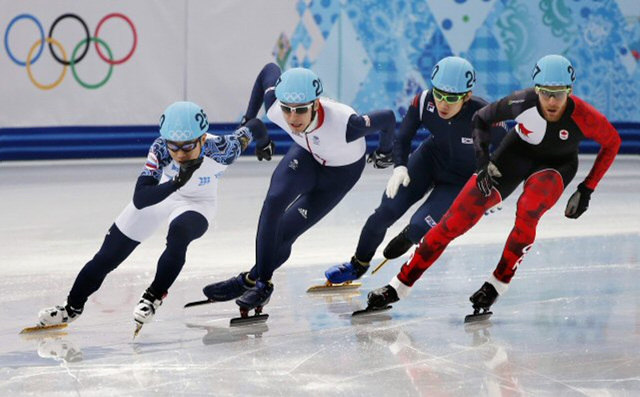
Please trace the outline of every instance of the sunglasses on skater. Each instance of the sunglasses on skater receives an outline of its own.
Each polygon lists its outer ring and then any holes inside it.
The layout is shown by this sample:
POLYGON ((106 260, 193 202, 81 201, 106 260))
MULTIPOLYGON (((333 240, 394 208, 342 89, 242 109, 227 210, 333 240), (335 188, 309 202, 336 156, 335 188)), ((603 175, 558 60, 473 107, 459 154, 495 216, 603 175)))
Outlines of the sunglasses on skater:
POLYGON ((536 94, 540 95, 546 99, 555 98, 560 100, 565 98, 570 92, 572 88, 564 88, 556 90, 553 90, 536 86, 535 89, 536 94))
POLYGON ((199 138, 196 139, 191 141, 183 142, 181 145, 176 142, 172 141, 167 141, 167 146, 170 151, 175 152, 181 150, 186 153, 191 151, 195 149, 197 146, 199 139, 199 138))
POLYGON ((295 113, 298 114, 304 114, 308 112, 313 106, 313 102, 310 103, 306 105, 296 106, 295 107, 289 106, 283 104, 279 104, 283 112, 287 114, 295 113))
POLYGON ((435 88, 433 88, 433 95, 436 100, 440 102, 444 100, 446 103, 450 104, 454 104, 459 102, 463 100, 463 99, 466 95, 466 93, 460 94, 455 94, 447 93, 440 91, 435 88))

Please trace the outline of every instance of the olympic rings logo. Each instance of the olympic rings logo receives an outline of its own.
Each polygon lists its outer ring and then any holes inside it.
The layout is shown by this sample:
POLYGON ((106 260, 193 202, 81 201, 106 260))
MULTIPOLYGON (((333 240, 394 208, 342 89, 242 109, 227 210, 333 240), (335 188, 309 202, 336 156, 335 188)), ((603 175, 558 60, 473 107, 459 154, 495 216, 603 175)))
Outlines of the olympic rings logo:
POLYGON ((30 14, 20 14, 13 18, 5 30, 4 43, 6 51, 10 59, 18 65, 26 68, 30 81, 38 88, 42 90, 49 90, 58 86, 64 78, 68 67, 70 67, 74 78, 82 87, 89 89, 96 89, 105 85, 112 75, 113 67, 126 62, 131 58, 137 47, 137 31, 131 19, 122 13, 112 13, 105 16, 99 21, 94 32, 91 37, 87 25, 81 17, 72 13, 66 13, 56 18, 49 30, 47 38, 45 38, 42 24, 36 17, 30 14), (105 22, 112 18, 119 18, 124 20, 131 28, 133 35, 133 43, 129 52, 120 59, 114 60, 111 50, 107 43, 98 37, 100 30, 105 22), (14 24, 23 19, 30 20, 35 23, 39 30, 41 36, 30 48, 26 60, 22 61, 16 58, 9 47, 9 34, 14 24), (82 61, 88 52, 91 42, 94 43, 98 56, 110 66, 105 78, 95 84, 91 84, 84 81, 79 77, 76 65, 82 61), (79 22, 84 30, 86 37, 79 42, 74 48, 69 59, 65 50, 60 42, 53 38, 54 29, 61 21, 68 18, 73 19, 79 22), (47 43, 51 54, 56 61, 63 65, 62 71, 57 80, 50 84, 43 84, 35 80, 31 67, 40 57, 43 51, 45 43, 47 43), (60 51, 61 57, 54 50, 54 46, 60 51), (106 51, 106 57, 101 49, 100 44, 106 51), (82 46, 83 48, 80 55, 76 57, 82 46))
POLYGON ((301 103, 305 100, 306 96, 304 92, 284 92, 283 97, 284 101, 288 103, 301 103))

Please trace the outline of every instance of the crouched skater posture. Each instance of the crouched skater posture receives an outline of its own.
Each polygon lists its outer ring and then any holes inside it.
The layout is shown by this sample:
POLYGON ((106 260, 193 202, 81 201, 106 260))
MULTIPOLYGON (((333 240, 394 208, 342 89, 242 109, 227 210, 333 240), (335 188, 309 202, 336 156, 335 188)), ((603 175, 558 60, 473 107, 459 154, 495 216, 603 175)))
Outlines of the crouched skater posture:
MULTIPOLYGON (((207 285, 202 292, 213 301, 227 301, 235 298, 244 317, 248 310, 256 309, 257 314, 268 301, 273 291, 272 275, 290 256, 293 244, 297 238, 318 222, 334 208, 355 185, 364 170, 366 145, 365 136, 380 131, 381 135, 378 149, 371 153, 367 160, 377 168, 385 168, 392 164, 391 153, 395 128, 395 114, 390 110, 378 110, 360 116, 349 106, 319 96, 324 91, 321 81, 311 70, 302 68, 290 69, 281 74, 278 66, 272 63, 265 66, 256 79, 245 118, 254 118, 264 102, 268 118, 287 132, 294 142, 274 171, 260 215, 256 239, 256 263, 250 270, 228 280, 207 285)), ((273 143, 266 147, 258 146, 257 153, 272 153, 273 143)))
POLYGON ((469 230, 479 221, 486 210, 498 204, 523 183, 523 190, 518 200, 514 226, 508 237, 501 257, 493 273, 477 292, 470 297, 475 312, 467 320, 488 318, 488 310, 498 297, 505 293, 518 267, 534 243, 538 223, 543 215, 555 205, 577 172, 579 142, 586 138, 592 139, 602 146, 586 179, 577 185, 577 191, 569 198, 564 215, 572 219, 580 217, 588 208, 591 195, 616 157, 621 141, 617 131, 601 113, 578 97, 571 95, 576 73, 569 60, 559 55, 547 55, 539 60, 534 67, 532 77, 535 86, 512 94, 479 110, 474 117, 473 134, 478 170, 469 180, 441 221, 424 236, 411 258, 389 284, 369 293, 368 306, 373 309, 386 307, 390 303, 408 296, 412 286, 439 257, 451 241, 469 230), (516 123, 493 154, 489 155, 490 127, 493 123, 514 119, 516 123))
POLYGON ((160 135, 151 146, 145 166, 137 181, 132 202, 123 210, 109 230, 99 251, 80 271, 64 304, 42 310, 39 314, 40 325, 45 326, 62 324, 74 321, 81 315, 88 297, 99 289, 107 274, 120 265, 140 243, 149 237, 165 221, 170 222, 166 242, 166 248, 159 259, 154 280, 142 295, 133 312, 137 332, 143 324, 151 321, 171 286, 178 276, 185 262, 187 248, 191 242, 201 237, 214 217, 216 209, 218 179, 226 169, 254 139, 263 147, 269 140, 264 124, 258 119, 249 120, 245 125, 229 135, 216 136, 207 133, 209 126, 207 116, 201 107, 191 102, 176 102, 168 107, 160 119, 160 135))

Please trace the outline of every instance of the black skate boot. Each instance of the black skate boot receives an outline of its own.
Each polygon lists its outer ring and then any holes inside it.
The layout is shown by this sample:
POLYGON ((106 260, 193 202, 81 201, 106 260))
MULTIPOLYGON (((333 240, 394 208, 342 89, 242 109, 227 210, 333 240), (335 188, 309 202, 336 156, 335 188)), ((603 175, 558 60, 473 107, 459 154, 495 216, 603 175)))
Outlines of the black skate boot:
POLYGON ((386 259, 395 259, 401 256, 407 252, 414 244, 407 238, 407 234, 409 227, 408 225, 405 229, 390 241, 383 251, 383 254, 386 259))
POLYGON ((492 284, 485 282, 482 287, 469 298, 472 304, 474 311, 474 313, 465 317, 465 323, 481 321, 489 319, 493 313, 488 310, 497 299, 499 295, 495 288, 492 284))
POLYGON ((251 281, 248 276, 249 272, 244 272, 236 276, 224 281, 210 284, 203 288, 203 293, 211 300, 220 302, 235 299, 241 296, 251 288, 255 286, 255 282, 251 281))
POLYGON ((247 290, 241 297, 236 300, 236 304, 240 307, 240 318, 231 319, 230 325, 233 326, 251 323, 262 322, 266 321, 268 318, 268 314, 262 314, 263 307, 269 302, 271 294, 273 293, 274 286, 270 281, 264 282, 257 280, 255 286, 247 290), (249 311, 255 309, 255 313, 254 316, 248 316, 249 311))
POLYGON ((399 301, 399 298, 397 292, 394 287, 390 285, 385 286, 369 292, 368 297, 367 308, 365 309, 353 312, 351 316, 356 316, 369 313, 389 310, 393 307, 389 304, 399 301))

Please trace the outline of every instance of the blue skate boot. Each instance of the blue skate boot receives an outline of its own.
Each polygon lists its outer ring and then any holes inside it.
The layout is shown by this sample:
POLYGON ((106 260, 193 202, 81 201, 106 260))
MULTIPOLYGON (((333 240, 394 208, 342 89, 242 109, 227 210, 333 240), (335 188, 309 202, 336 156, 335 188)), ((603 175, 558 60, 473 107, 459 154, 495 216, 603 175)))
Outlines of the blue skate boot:
POLYGON ((325 271, 325 275, 329 283, 334 284, 349 283, 362 277, 367 271, 369 267, 369 262, 362 262, 353 256, 349 262, 334 266, 325 271))
POLYGON ((249 272, 244 272, 227 280, 207 285, 203 288, 203 292, 206 297, 213 301, 220 302, 227 301, 238 298, 251 288, 255 286, 255 281, 250 280, 249 276, 249 272))

